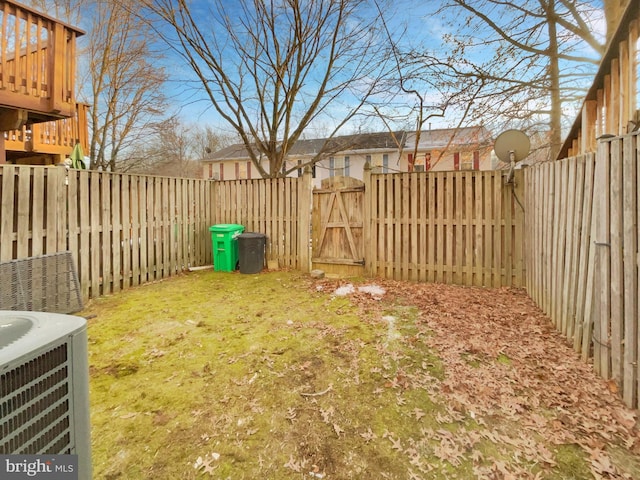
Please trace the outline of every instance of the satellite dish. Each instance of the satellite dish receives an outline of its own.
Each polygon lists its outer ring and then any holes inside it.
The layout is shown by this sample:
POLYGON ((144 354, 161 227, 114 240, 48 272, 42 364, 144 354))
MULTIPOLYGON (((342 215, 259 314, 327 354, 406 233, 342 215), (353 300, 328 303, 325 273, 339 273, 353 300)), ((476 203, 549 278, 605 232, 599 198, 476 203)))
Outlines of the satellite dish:
POLYGON ((513 129, 502 132, 496 139, 494 145, 494 150, 497 157, 504 162, 510 163, 512 159, 511 154, 512 152, 514 156, 513 161, 517 162, 527 157, 530 151, 530 141, 528 136, 523 131, 513 129))

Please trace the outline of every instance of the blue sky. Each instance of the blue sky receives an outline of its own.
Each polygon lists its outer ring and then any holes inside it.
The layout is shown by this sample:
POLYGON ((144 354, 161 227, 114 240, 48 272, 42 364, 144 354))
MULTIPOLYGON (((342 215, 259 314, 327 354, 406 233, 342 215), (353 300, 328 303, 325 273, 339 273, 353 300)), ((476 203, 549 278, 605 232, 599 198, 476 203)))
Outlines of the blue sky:
MULTIPOLYGON (((430 15, 444 3, 436 0, 421 2, 404 0, 390 4, 385 12, 391 29, 398 31, 406 30, 401 42, 404 48, 416 47, 446 56, 447 52, 442 40, 446 34, 463 33, 463 30, 452 31, 452 26, 444 19, 430 15)), ((194 78, 193 73, 179 61, 171 61, 170 66, 172 76, 167 89, 184 122, 204 123, 229 131, 229 127, 221 120, 202 91, 198 80, 194 78)), ((211 20, 209 8, 210 2, 196 0, 193 6, 199 10, 197 15, 211 25, 216 23, 211 20)), ((322 136, 325 131, 331 128, 332 119, 328 117, 315 123, 315 130, 309 132, 309 137, 322 136)), ((435 118, 431 121, 433 128, 452 126, 456 121, 454 113, 444 119, 435 118)), ((385 129, 381 122, 366 123, 352 122, 349 128, 354 130, 362 126, 375 130, 385 129)), ((476 24, 468 32, 481 36, 491 34, 488 28, 476 24)), ((475 50, 476 58, 482 58, 488 50, 484 47, 475 50)), ((427 101, 437 102, 437 98, 425 91, 424 94, 427 101)), ((336 116, 340 116, 340 106, 336 105, 332 111, 336 116)), ((415 97, 405 96, 406 104, 414 103, 415 97)), ((224 3, 233 9, 236 4, 234 0, 229 0, 224 3)), ((590 47, 584 46, 584 53, 590 55, 594 54, 590 47)), ((593 24, 596 30, 603 28, 603 22, 593 24)), ((401 96, 398 103, 404 103, 401 96)), ((601 1, 592 3, 600 5, 601 1)))

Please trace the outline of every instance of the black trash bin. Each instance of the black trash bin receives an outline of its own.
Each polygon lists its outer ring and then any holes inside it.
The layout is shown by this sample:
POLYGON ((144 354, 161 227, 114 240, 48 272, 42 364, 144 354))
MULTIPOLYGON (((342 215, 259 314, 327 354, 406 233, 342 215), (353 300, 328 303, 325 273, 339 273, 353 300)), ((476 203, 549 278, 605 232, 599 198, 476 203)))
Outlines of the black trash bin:
POLYGON ((248 232, 237 236, 238 247, 239 267, 240 273, 249 274, 258 273, 264 268, 264 264, 266 241, 266 235, 260 233, 248 232))

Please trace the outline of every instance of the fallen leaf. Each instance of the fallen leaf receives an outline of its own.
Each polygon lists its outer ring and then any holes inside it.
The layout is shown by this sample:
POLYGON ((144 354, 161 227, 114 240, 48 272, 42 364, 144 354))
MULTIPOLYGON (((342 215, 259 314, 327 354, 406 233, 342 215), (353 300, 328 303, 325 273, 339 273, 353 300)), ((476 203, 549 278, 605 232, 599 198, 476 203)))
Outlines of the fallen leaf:
POLYGON ((478 463, 482 461, 484 457, 481 451, 477 449, 474 449, 471 454, 471 458, 473 461, 478 463))
POLYGON ((413 411, 413 415, 415 416, 416 420, 419 420, 426 415, 424 411, 419 408, 415 407, 413 411))
POLYGON ((367 443, 373 440, 377 439, 377 435, 372 431, 370 427, 369 427, 366 432, 360 434, 361 437, 364 438, 366 443, 367 443))
POLYGON ((627 429, 632 429, 636 424, 636 413, 632 411, 628 410, 616 409, 614 412, 614 416, 617 421, 627 429))
POLYGON ((392 448, 396 450, 401 451, 403 450, 400 437, 399 437, 396 439, 394 439, 394 438, 390 436, 388 437, 392 444, 392 448))
POLYGON ((288 468, 294 471, 295 472, 300 472, 301 468, 300 463, 296 461, 293 457, 293 455, 290 455, 288 462, 283 465, 284 468, 288 468))
POLYGON ((326 409, 320 409, 320 413, 322 417, 323 421, 323 422, 328 424, 330 423, 330 419, 333 415, 335 411, 332 405, 330 407, 325 410, 326 409))

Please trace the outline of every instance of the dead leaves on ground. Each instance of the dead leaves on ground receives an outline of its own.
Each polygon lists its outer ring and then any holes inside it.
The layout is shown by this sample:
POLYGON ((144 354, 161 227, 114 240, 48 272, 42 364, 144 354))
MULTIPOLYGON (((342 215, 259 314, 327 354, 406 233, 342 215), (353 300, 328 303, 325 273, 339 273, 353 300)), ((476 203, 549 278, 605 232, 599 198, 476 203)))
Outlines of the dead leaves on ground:
MULTIPOLYGON (((612 460, 608 447, 614 445, 636 460, 640 449, 636 413, 623 405, 611 385, 596 376, 589 365, 582 362, 523 291, 515 289, 491 289, 386 281, 375 283, 387 293, 374 298, 359 289, 350 289, 349 298, 370 317, 385 318, 385 300, 418 307, 417 333, 412 338, 396 337, 403 347, 390 351, 382 350, 381 367, 371 368, 371 374, 384 374, 383 388, 399 391, 396 404, 402 409, 406 402, 400 392, 417 388, 427 390, 435 402, 445 406, 444 411, 425 412, 421 407, 409 406, 406 414, 419 423, 426 414, 447 429, 422 430, 423 437, 408 439, 414 444, 409 447, 402 445, 407 440, 386 431, 384 437, 395 451, 406 453, 413 468, 408 476, 416 479, 437 467, 428 460, 434 457, 455 468, 465 459, 472 461, 474 475, 481 478, 535 478, 557 467, 556 447, 573 446, 580 449, 594 478, 638 478, 640 471, 626 469, 612 460), (420 377, 420 370, 428 370, 428 365, 404 365, 404 371, 396 367, 399 352, 422 350, 434 350, 443 365, 444 377, 441 381, 429 375, 420 377), (482 454, 477 447, 483 441, 495 445, 494 459, 482 454), (542 466, 534 474, 532 465, 542 466), (393 370, 397 375, 384 375, 393 370)), ((330 292, 342 282, 325 280, 315 283, 314 289, 330 292)), ((366 443, 373 441, 375 433, 370 430, 360 435, 366 443)), ((379 386, 371 393, 380 395, 383 390, 379 386)))
MULTIPOLYGON (((360 308, 363 322, 378 322, 380 335, 373 344, 346 338, 346 330, 318 321, 310 323, 320 337, 332 340, 332 353, 343 358, 348 366, 339 367, 342 383, 304 385, 298 391, 300 404, 284 406, 281 414, 305 442, 293 445, 283 469, 310 478, 359 478, 356 468, 348 475, 327 449, 337 451, 347 445, 379 446, 387 449, 406 467, 402 476, 378 471, 380 478, 407 478, 415 480, 437 478, 537 479, 566 472, 564 462, 576 462, 576 476, 589 475, 596 479, 637 479, 640 473, 619 460, 620 454, 636 458, 640 450, 636 413, 624 407, 608 384, 600 379, 576 355, 523 291, 512 289, 487 289, 385 281, 376 283, 375 296, 366 289, 346 288, 349 300, 360 308), (365 423, 338 408, 337 399, 353 386, 363 391, 355 402, 386 399, 412 427, 410 431, 390 424, 381 430, 365 423), (359 356, 364 348, 375 348, 378 361, 360 371, 359 356), (389 310, 415 309, 405 319, 389 316, 389 310), (417 405, 414 392, 427 393, 430 402, 417 405), (312 428, 324 438, 309 436, 312 428), (568 461, 560 451, 572 452, 568 461), (612 456, 610 447, 616 445, 616 457, 612 456), (402 322, 412 322, 409 329, 402 322)), ((280 371, 270 372, 275 377, 314 375, 314 363, 307 359, 280 371)), ((193 467, 214 477, 217 458, 200 456, 193 467)), ((340 282, 327 279, 310 284, 310 290, 329 294, 340 286, 340 282)), ((245 386, 261 380, 251 377, 240 382, 245 386)), ((264 364, 271 371, 273 361, 264 364)))

